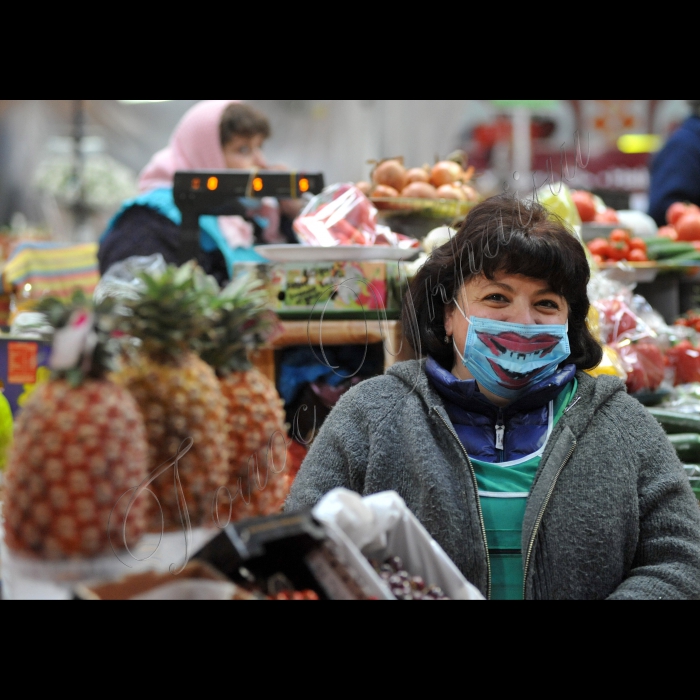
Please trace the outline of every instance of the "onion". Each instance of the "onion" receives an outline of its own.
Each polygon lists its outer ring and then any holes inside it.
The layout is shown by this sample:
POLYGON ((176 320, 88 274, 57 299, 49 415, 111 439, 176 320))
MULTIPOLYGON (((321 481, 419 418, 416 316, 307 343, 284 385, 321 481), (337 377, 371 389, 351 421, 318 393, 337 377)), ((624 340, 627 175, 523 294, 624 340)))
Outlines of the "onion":
POLYGON ((406 171, 402 163, 399 160, 393 159, 383 161, 376 166, 372 173, 372 180, 377 185, 385 185, 394 188, 398 193, 402 190, 406 183, 406 171))
POLYGON ((479 202, 479 196, 475 189, 468 185, 462 185, 461 188, 465 195, 467 201, 474 202, 479 202))
POLYGON ((390 198, 399 196, 399 192, 395 188, 385 185, 380 184, 375 187, 372 192, 371 196, 377 198, 390 198))
POLYGON ((410 168, 406 173, 406 185, 416 182, 430 183, 430 173, 426 169, 422 168, 410 168))
POLYGON ((437 195, 436 190, 433 186, 426 182, 420 182, 416 181, 406 186, 401 192, 401 196, 409 198, 432 199, 436 198, 437 195))
POLYGON ((369 196, 372 189, 372 185, 365 181, 360 181, 354 184, 365 196, 369 196))
POLYGON ((450 199, 466 201, 467 197, 464 191, 459 187, 448 184, 439 187, 436 192, 437 198, 444 199, 450 199))
POLYGON ((462 179, 464 175, 463 169, 459 164, 453 161, 440 161, 434 165, 431 171, 430 181, 435 187, 439 187, 443 185, 450 184, 462 179))

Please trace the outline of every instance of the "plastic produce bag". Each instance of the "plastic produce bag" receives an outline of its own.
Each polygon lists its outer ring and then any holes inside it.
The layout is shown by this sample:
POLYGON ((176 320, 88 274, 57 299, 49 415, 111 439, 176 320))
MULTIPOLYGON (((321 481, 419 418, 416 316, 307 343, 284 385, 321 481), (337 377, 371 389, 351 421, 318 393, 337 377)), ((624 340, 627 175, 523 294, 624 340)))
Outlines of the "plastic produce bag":
POLYGON ((146 272, 151 275, 156 275, 164 273, 167 267, 164 257, 159 253, 148 256, 132 256, 111 266, 101 278, 94 291, 93 297, 95 305, 108 297, 138 299, 138 291, 145 289, 145 284, 139 277, 140 272, 146 272))
MULTIPOLYGON (((668 345, 670 330, 661 317, 640 295, 633 295, 631 287, 599 275, 596 280, 589 288, 593 306, 598 313, 600 340, 617 354, 627 375, 626 384, 629 393, 655 392, 665 383, 672 385, 672 378, 667 375, 664 351, 668 345)), ((612 360, 610 353, 606 352, 608 360, 612 360)))
POLYGON ((468 582, 437 542, 433 539, 412 513, 398 494, 392 491, 383 492, 364 497, 350 490, 337 488, 325 495, 312 511, 313 517, 322 523, 353 569, 363 577, 366 588, 373 587, 383 599, 394 600, 394 596, 369 563, 368 557, 382 561, 393 556, 400 556, 410 574, 422 577, 427 584, 439 586, 450 599, 483 600, 483 596, 474 585, 468 582))
POLYGON ((303 245, 328 247, 346 245, 380 245, 408 249, 419 248, 420 241, 392 232, 390 228, 377 223, 377 210, 366 196, 354 185, 349 182, 328 187, 320 194, 313 197, 293 224, 294 231, 303 245))
POLYGON ((537 200, 547 209, 558 216, 574 230, 580 240, 580 227, 582 223, 578 210, 571 195, 570 189, 562 183, 555 184, 547 184, 540 188, 537 193, 537 200))

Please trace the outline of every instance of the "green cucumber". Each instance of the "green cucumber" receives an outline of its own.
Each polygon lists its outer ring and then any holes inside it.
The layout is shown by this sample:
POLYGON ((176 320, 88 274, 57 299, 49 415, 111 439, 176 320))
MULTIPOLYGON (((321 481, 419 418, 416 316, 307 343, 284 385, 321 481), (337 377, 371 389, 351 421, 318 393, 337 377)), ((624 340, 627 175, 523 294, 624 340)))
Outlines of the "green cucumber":
POLYGON ((684 252, 669 257, 665 257, 662 259, 657 260, 664 264, 687 263, 691 263, 696 261, 700 264, 700 251, 693 249, 693 251, 684 252))
POLYGON ((650 260, 662 260, 683 254, 699 253, 690 243, 682 243, 671 241, 652 245, 647 244, 647 255, 650 260))
POLYGON ((679 458, 683 462, 697 462, 700 458, 700 434, 694 433, 680 433, 667 436, 669 440, 674 447, 679 458))
POLYGON ((667 434, 700 433, 700 414, 692 414, 675 412, 670 410, 653 407, 647 407, 647 409, 657 420, 667 434))

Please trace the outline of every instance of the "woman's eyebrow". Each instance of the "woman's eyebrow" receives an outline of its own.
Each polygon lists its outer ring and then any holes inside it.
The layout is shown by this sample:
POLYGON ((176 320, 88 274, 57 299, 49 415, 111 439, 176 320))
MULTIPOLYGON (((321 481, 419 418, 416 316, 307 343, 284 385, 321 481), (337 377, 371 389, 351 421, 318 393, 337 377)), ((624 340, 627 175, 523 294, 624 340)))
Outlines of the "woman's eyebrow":
POLYGON ((485 287, 494 286, 501 288, 511 293, 514 293, 514 289, 509 285, 505 283, 501 283, 493 281, 494 282, 490 281, 485 285, 484 284, 485 287))
POLYGON ((553 294, 557 296, 562 296, 549 287, 547 287, 536 291, 534 294, 536 295, 540 295, 553 294))

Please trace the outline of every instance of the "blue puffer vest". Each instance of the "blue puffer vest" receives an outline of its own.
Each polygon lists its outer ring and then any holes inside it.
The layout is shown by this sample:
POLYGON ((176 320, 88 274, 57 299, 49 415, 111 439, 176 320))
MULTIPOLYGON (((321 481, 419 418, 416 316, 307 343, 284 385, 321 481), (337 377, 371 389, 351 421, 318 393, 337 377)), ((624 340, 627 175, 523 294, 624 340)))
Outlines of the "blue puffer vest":
POLYGON ((446 410, 460 440, 471 457, 491 463, 505 462, 519 459, 539 450, 543 445, 547 437, 549 414, 548 406, 575 376, 576 366, 572 364, 562 366, 555 374, 532 386, 528 392, 506 407, 500 408, 489 401, 479 390, 475 380, 459 380, 429 356, 425 365, 426 373, 431 383, 444 402, 446 410), (496 424, 505 426, 503 437, 503 450, 496 448, 496 424))

